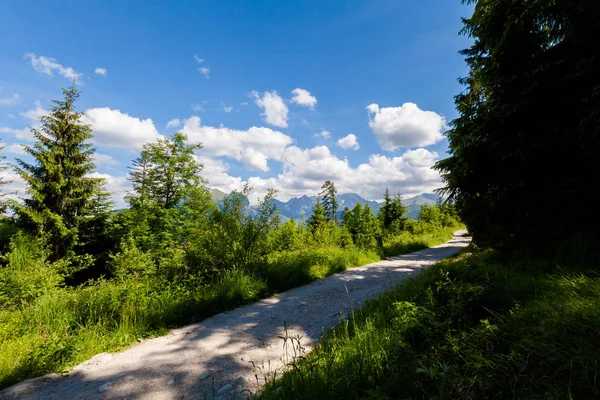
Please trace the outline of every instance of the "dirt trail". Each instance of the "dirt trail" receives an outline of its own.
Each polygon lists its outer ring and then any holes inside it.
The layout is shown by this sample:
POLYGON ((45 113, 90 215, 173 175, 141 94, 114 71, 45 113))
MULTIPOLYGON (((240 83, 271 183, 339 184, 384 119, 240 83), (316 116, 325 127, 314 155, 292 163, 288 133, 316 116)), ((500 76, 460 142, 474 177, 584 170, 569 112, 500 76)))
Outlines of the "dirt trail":
POLYGON ((442 245, 352 269, 235 310, 217 315, 195 324, 173 330, 165 336, 145 341, 119 353, 98 355, 74 368, 68 376, 49 375, 20 383, 0 392, 0 399, 189 399, 219 399, 246 398, 249 392, 239 393, 244 389, 254 392, 258 385, 255 373, 261 381, 267 373, 277 371, 283 366, 284 348, 280 336, 285 335, 284 322, 289 336, 302 335, 302 346, 309 352, 320 339, 323 332, 333 328, 352 308, 359 308, 365 301, 376 297, 390 286, 468 245, 470 238, 461 236, 466 231, 456 231, 453 239, 442 245))

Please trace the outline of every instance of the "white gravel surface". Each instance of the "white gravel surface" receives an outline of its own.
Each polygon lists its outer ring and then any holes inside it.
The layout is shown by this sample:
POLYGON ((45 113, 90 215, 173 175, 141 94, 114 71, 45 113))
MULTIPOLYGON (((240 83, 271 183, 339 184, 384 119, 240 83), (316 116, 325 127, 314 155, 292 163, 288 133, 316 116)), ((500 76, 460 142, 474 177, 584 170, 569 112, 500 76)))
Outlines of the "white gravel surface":
MULTIPOLYGON (((353 309, 359 308, 369 299, 373 299, 392 285, 468 245, 470 238, 464 236, 467 231, 456 231, 453 239, 439 246, 348 270, 229 312, 219 314, 198 323, 173 330, 165 336, 144 341, 128 349, 114 354, 102 353, 75 367, 70 373, 63 376, 52 374, 22 382, 0 392, 0 399, 214 399, 246 398, 258 388, 266 377, 281 372, 286 356, 281 336, 295 337, 300 334, 302 347, 308 352, 318 343, 323 333, 331 329, 353 309)), ((288 347, 288 361, 292 350, 288 347)))

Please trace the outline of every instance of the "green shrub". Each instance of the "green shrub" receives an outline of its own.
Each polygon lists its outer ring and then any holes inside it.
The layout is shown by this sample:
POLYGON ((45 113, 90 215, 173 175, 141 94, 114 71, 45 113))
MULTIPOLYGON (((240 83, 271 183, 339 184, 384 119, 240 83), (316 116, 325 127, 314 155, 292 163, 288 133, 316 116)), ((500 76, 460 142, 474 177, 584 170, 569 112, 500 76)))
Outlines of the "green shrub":
POLYGON ((13 238, 10 245, 10 251, 5 255, 6 265, 0 268, 0 308, 11 308, 24 306, 43 294, 54 291, 62 284, 64 279, 61 270, 64 263, 60 262, 54 263, 48 262, 43 240, 18 233, 13 238))

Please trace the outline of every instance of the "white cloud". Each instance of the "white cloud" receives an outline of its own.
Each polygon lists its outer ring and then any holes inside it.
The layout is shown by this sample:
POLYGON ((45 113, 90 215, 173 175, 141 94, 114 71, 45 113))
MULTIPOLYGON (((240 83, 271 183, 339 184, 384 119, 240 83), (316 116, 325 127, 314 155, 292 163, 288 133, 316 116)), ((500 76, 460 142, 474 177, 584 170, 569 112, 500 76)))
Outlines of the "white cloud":
POLYGON ((321 132, 313 134, 315 135, 313 136, 320 138, 327 139, 331 138, 331 134, 330 132, 326 130, 322 130, 321 132))
POLYGON ((116 204, 115 203, 116 208, 123 208, 125 205, 124 197, 132 188, 131 182, 127 178, 127 176, 114 176, 109 174, 94 172, 88 175, 90 177, 97 178, 101 178, 105 180, 105 188, 111 195, 116 204))
POLYGON ((31 132, 29 127, 21 129, 15 129, 7 127, 0 127, 0 133, 6 133, 14 135, 14 137, 18 139, 22 139, 28 141, 33 141, 33 136, 31 132))
POLYGON ((204 59, 199 57, 197 56, 199 55, 194 55, 194 59, 199 63, 203 63, 204 61, 204 59))
POLYGON ((304 118, 302 120, 302 124, 308 127, 310 127, 311 126, 308 120, 304 118))
POLYGON ((20 115, 34 122, 39 122, 40 117, 44 116, 48 114, 48 110, 45 110, 42 106, 40 101, 35 101, 36 107, 33 109, 28 110, 24 112, 20 112, 20 115))
POLYGON ((317 105, 317 101, 316 97, 312 96, 310 92, 304 89, 297 88, 292 91, 293 96, 290 101, 298 105, 309 106, 307 107, 313 108, 317 105))
POLYGON ((15 105, 19 102, 20 98, 19 94, 14 93, 6 97, 0 97, 0 106, 10 106, 15 105))
POLYGON ((9 184, 2 188, 2 193, 6 195, 5 199, 6 198, 19 201, 21 197, 22 198, 27 196, 26 190, 27 186, 26 182, 16 173, 10 169, 3 170, 5 171, 0 171, 0 175, 3 180, 10 182, 9 184))
POLYGON ((390 158, 376 154, 370 156, 368 162, 353 168, 347 159, 340 159, 332 155, 328 147, 324 146, 319 146, 309 149, 301 149, 295 146, 291 146, 286 149, 283 159, 284 164, 283 171, 276 176, 268 178, 252 177, 248 178, 247 182, 254 187, 256 196, 263 196, 270 187, 279 189, 278 198, 283 200, 302 195, 317 195, 321 190, 321 186, 325 180, 333 180, 340 193, 356 193, 370 200, 381 200, 386 186, 393 192, 401 192, 405 197, 431 191, 441 186, 441 180, 439 174, 430 167, 439 154, 422 149, 405 152, 402 156, 390 158), (430 161, 426 166, 425 159, 430 161))
POLYGON ((247 106, 248 104, 248 102, 241 102, 240 105, 243 106, 247 106))
POLYGON ((94 155, 94 159, 97 167, 108 166, 117 166, 121 163, 111 156, 106 154, 96 153, 94 155))
POLYGON ((255 99, 255 103, 260 107, 264 109, 264 113, 261 114, 266 122, 274 126, 285 128, 288 126, 288 113, 289 109, 282 99, 274 89, 272 92, 264 92, 262 96, 256 91, 252 91, 250 95, 255 99))
POLYGON ((203 75, 208 79, 210 78, 209 73, 210 73, 210 69, 206 67, 202 67, 198 69, 202 75, 203 75))
POLYGON ((233 106, 227 107, 223 101, 221 101, 221 105, 223 109, 224 112, 228 113, 232 111, 233 111, 233 106))
POLYGON ((108 72, 106 68, 97 67, 94 72, 99 75, 106 76, 108 72))
POLYGON ((405 103, 399 107, 393 107, 381 108, 376 104, 372 104, 367 107, 369 114, 369 125, 376 137, 382 149, 388 151, 392 151, 403 147, 426 146, 434 144, 442 140, 446 122, 443 116, 431 111, 422 111, 415 103, 405 103))
POLYGON ((20 155, 24 155, 27 154, 24 150, 21 144, 15 144, 17 143, 6 146, 5 151, 9 153, 20 155))
POLYGON ((174 118, 168 122, 166 126, 167 129, 172 128, 178 127, 181 125, 181 121, 178 118, 174 118))
POLYGON ((42 73, 50 76, 54 76, 54 72, 70 80, 77 80, 83 75, 77 72, 71 67, 65 67, 58 63, 56 59, 39 56, 33 53, 26 53, 25 56, 30 59, 32 67, 39 73, 42 73))
POLYGON ((358 150, 360 146, 357 140, 357 138, 354 134, 350 134, 342 138, 337 141, 337 145, 343 149, 347 149, 351 148, 354 150, 358 150))
POLYGON ((280 132, 264 127, 252 127, 246 130, 236 130, 221 126, 221 127, 202 126, 200 117, 195 116, 186 120, 181 132, 187 135, 189 140, 193 142, 201 142, 204 147, 200 153, 210 156, 223 156, 235 159, 244 163, 247 167, 262 171, 268 171, 268 159, 281 160, 286 147, 293 142, 292 138, 280 132))
POLYGON ((93 108, 86 111, 81 121, 91 126, 94 136, 93 141, 98 144, 110 147, 116 147, 134 150, 140 149, 146 142, 156 141, 160 136, 151 118, 142 120, 117 110, 105 107, 103 108, 93 108))
POLYGON ((207 180, 209 187, 216 187, 225 192, 225 193, 229 193, 234 190, 241 190, 243 187, 243 180, 239 177, 232 177, 227 172, 229 169, 229 165, 221 159, 217 159, 204 156, 198 156, 196 160, 204 166, 200 174, 203 178, 207 180))

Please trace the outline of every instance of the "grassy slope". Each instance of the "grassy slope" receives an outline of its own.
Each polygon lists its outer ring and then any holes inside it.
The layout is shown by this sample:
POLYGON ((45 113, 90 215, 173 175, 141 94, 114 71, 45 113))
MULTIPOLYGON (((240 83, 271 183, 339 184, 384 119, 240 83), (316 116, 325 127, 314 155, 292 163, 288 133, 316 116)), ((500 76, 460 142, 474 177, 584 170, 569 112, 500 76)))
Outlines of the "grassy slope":
POLYGON ((516 262, 499 259, 494 253, 488 251, 474 254, 466 253, 438 264, 359 310, 350 321, 340 326, 305 360, 296 363, 295 368, 269 387, 262 399, 350 399, 357 398, 388 399, 392 398, 433 399, 486 398, 502 399, 525 398, 555 399, 562 398, 598 398, 600 394, 599 380, 600 366, 600 275, 591 270, 562 269, 553 263, 531 260, 516 262))
MULTIPOLYGON (((115 351, 135 343, 137 339, 162 335, 169 328, 205 318, 225 310, 258 300, 273 293, 295 287, 349 268, 379 260, 377 253, 360 251, 355 249, 324 248, 298 251, 272 255, 267 264, 254 273, 236 270, 231 271, 215 284, 199 287, 194 291, 171 287, 157 288, 143 281, 122 284, 106 281, 81 289, 67 289, 41 296, 31 305, 12 312, 0 312, 0 389, 25 379, 53 372, 61 372, 101 352, 115 351)), ((413 237, 406 235, 385 245, 385 254, 401 254, 445 242, 452 237, 452 229, 448 228, 435 234, 427 234, 413 237)))

